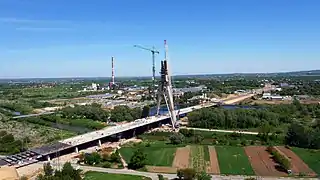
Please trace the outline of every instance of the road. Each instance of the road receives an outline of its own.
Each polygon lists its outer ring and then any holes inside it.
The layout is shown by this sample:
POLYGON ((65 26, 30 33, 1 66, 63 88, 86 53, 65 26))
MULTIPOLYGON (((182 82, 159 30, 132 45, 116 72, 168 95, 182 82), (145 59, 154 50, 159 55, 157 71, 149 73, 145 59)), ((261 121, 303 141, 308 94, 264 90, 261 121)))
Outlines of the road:
POLYGON ((56 112, 42 112, 44 113, 32 114, 25 115, 15 116, 11 118, 13 119, 17 119, 21 118, 30 117, 38 116, 52 114, 56 112))
POLYGON ((181 129, 190 129, 202 131, 210 131, 215 132, 230 133, 235 133, 246 134, 253 135, 257 135, 260 133, 256 132, 242 131, 229 130, 213 129, 207 129, 199 128, 195 128, 181 127, 181 129))

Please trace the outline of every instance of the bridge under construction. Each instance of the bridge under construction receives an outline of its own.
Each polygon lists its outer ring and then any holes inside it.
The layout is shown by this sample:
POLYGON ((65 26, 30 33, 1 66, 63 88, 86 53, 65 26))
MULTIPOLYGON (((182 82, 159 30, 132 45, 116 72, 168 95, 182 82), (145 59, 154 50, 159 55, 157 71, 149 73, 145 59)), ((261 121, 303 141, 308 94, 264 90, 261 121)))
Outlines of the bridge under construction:
MULTIPOLYGON (((168 47, 165 40, 165 57, 163 61, 161 61, 161 78, 159 84, 159 88, 157 92, 157 115, 151 117, 135 120, 135 121, 120 125, 108 127, 100 130, 91 132, 66 139, 59 141, 54 144, 48 145, 33 149, 14 155, 9 156, 0 160, 0 166, 7 165, 17 167, 25 166, 40 161, 49 161, 53 158, 74 152, 79 152, 80 150, 95 146, 101 146, 104 142, 117 141, 124 138, 130 138, 154 128, 161 126, 161 125, 171 123, 174 130, 177 126, 177 116, 183 116, 192 111, 207 107, 217 106, 217 103, 209 103, 176 110, 174 108, 173 96, 171 78, 169 71, 168 54, 168 47), (162 99, 164 99, 168 108, 168 113, 163 115, 159 115, 159 111, 162 99)), ((255 94, 244 94, 242 96, 228 100, 221 102, 229 105, 253 96, 255 94)))

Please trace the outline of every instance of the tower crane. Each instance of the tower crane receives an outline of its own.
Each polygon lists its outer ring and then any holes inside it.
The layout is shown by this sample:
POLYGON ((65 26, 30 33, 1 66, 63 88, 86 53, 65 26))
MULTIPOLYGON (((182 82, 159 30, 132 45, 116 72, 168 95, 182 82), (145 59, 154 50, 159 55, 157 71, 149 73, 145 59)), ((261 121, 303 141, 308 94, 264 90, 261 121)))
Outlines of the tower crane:
POLYGON ((152 81, 153 88, 152 89, 154 98, 156 97, 155 84, 155 54, 159 54, 159 51, 156 50, 155 47, 152 47, 152 49, 146 48, 142 46, 138 45, 134 45, 134 47, 146 50, 151 52, 152 54, 152 70, 153 74, 152 81))

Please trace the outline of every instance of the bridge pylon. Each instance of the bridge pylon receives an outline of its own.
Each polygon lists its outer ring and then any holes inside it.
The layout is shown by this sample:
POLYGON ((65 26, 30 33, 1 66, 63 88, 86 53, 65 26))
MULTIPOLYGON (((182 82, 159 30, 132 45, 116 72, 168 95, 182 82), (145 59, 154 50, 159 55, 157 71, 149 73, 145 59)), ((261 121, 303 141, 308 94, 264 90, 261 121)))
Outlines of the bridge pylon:
POLYGON ((159 88, 157 94, 157 115, 159 115, 160 108, 162 99, 164 99, 168 109, 172 125, 174 131, 177 119, 175 109, 173 97, 173 92, 171 78, 169 71, 168 60, 168 46, 165 39, 164 43, 165 49, 165 59, 161 61, 161 72, 160 70, 161 79, 159 84, 159 88))

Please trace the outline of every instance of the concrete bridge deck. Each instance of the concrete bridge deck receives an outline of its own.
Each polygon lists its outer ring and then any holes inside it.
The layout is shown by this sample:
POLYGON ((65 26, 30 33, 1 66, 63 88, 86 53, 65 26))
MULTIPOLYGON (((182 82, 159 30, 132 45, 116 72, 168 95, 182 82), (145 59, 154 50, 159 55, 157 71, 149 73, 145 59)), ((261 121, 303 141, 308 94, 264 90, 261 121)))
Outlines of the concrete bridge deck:
MULTIPOLYGON (((28 151, 35 153, 35 157, 28 157, 28 159, 20 159, 16 162, 17 161, 12 161, 11 156, 9 156, 3 159, 0 159, 0 164, 6 163, 10 165, 16 165, 21 164, 26 165, 30 161, 30 165, 35 159, 40 159, 40 157, 47 156, 48 160, 50 159, 50 155, 54 154, 58 154, 62 151, 68 149, 72 149, 78 153, 78 146, 88 143, 93 142, 98 142, 98 145, 101 145, 101 139, 134 129, 165 120, 170 118, 169 114, 164 115, 148 117, 149 118, 138 119, 132 122, 120 125, 115 126, 107 127, 103 129, 87 133, 66 139, 59 141, 56 143, 51 145, 47 145, 37 148, 28 151)), ((178 110, 176 110, 177 114, 182 115, 193 111, 194 110, 217 105, 217 103, 208 103, 206 104, 198 105, 178 110)), ((255 94, 244 94, 244 95, 230 99, 225 100, 223 103, 226 104, 232 104, 243 100, 251 97, 255 94)), ((13 157, 16 155, 12 155, 13 157)))

